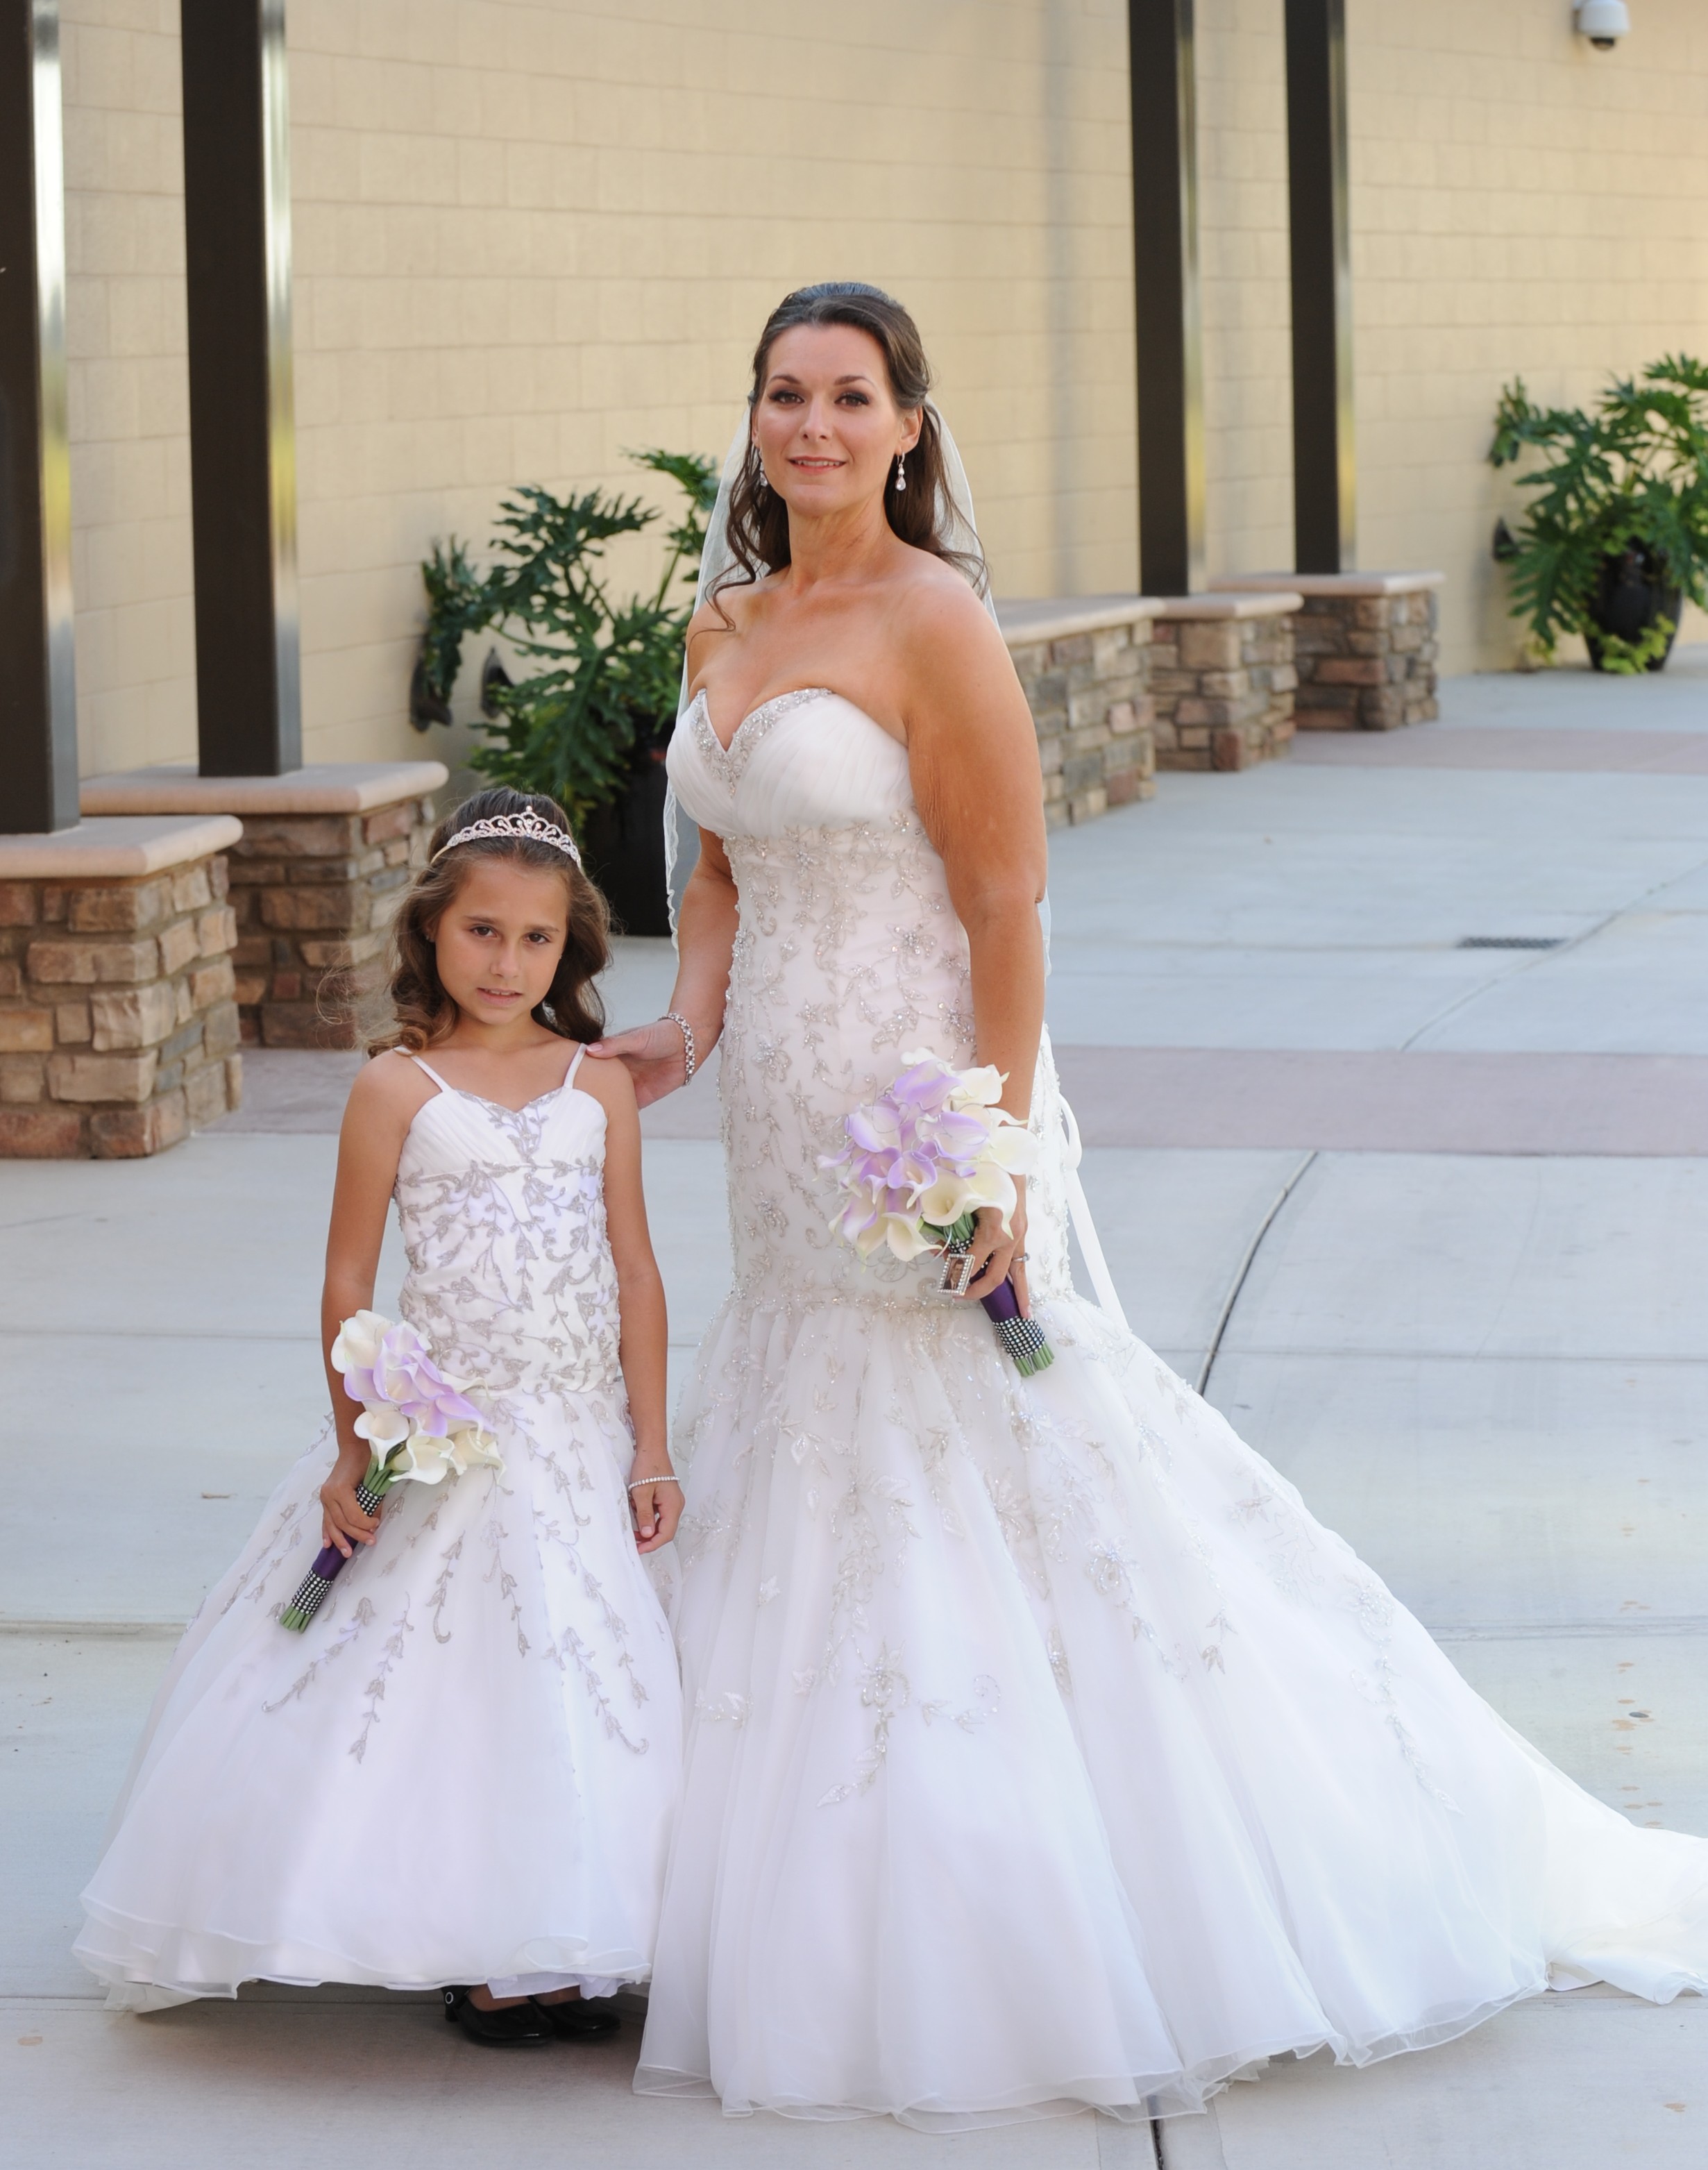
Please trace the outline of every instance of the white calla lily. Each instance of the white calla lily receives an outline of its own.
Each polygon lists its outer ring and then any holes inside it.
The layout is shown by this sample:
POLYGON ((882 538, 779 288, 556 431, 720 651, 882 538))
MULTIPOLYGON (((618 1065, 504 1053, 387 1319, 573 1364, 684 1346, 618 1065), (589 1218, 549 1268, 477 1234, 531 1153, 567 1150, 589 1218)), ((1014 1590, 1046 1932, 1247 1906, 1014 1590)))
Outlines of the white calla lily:
POLYGON ((990 1207, 1001 1211, 1005 1233, 1011 1233, 1011 1216, 1018 1202, 1017 1189, 1008 1173, 991 1162, 982 1162, 963 1211, 975 1211, 990 1207))
POLYGON ((894 1255, 901 1261, 907 1262, 936 1248, 935 1243, 923 1234, 917 1219, 892 1214, 885 1216, 880 1232, 894 1255))
POLYGON ((1012 1174, 1029 1174, 1035 1172, 1038 1162, 1039 1141, 1029 1130, 1016 1125, 1000 1128, 991 1138, 989 1157, 1012 1174))
POLYGON ((458 1475, 466 1474, 469 1469, 479 1467, 491 1467, 501 1472, 504 1466, 495 1439, 480 1426, 463 1424, 453 1427, 444 1446, 445 1456, 458 1475))
POLYGON ((968 1202, 976 1187, 974 1181, 957 1175, 945 1174, 924 1192, 919 1200, 919 1211, 922 1220, 937 1228, 950 1228, 969 1208, 968 1202))
POLYGON ((413 1481, 435 1486, 454 1470, 447 1450, 450 1443, 446 1437, 429 1435, 416 1430, 392 1467, 392 1481, 413 1481))
POLYGON ((386 1403, 369 1403, 364 1405, 364 1413, 355 1420, 354 1429, 358 1436, 366 1439, 382 1457, 392 1448, 401 1445, 408 1440, 413 1428, 411 1419, 392 1404, 386 1403))
POLYGON ((381 1343, 393 1323, 377 1312, 364 1310, 343 1321, 331 1351, 332 1364, 341 1373, 355 1369, 371 1370, 378 1358, 381 1343))
POLYGON ((1005 1075, 991 1066, 980 1066, 960 1073, 954 1093, 951 1098, 951 1104, 958 1109, 994 1108, 999 1100, 1006 1082, 1005 1075))

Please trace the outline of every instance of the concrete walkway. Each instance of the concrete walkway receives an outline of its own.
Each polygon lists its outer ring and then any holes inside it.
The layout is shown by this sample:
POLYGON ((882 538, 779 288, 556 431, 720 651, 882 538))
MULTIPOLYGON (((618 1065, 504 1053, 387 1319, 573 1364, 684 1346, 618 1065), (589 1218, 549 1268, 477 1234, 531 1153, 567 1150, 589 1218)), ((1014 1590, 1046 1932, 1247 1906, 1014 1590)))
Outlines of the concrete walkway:
MULTIPOLYGON (((1455 683, 1441 724, 1386 737, 1309 741, 1292 762, 1233 777, 1166 776, 1157 799, 1055 840, 1052 1029, 1088 1142, 1086 1182, 1129 1316, 1385 1574, 1505 1716, 1632 1820, 1708 1833, 1708 655, 1684 651, 1662 680, 1609 682, 1580 672, 1455 683)), ((1524 2006, 1449 2048, 1357 2072, 1289 2062, 1158 2135, 1086 2117, 937 2141, 884 2125, 723 2121, 711 2104, 638 2103, 627 2090, 638 2028, 592 2053, 493 2059, 446 2034, 430 2003, 340 1991, 257 1993, 141 2022, 106 2016, 69 1954, 78 1889, 172 1638, 320 1416, 313 1317, 344 1059, 262 1056, 240 1116, 148 1163, 0 1165, 0 1350, 11 1392, 0 1543, 0 1996, 8 2132, 31 2166, 182 2166, 322 2151, 423 2170, 478 2159, 640 2170, 680 2162, 1198 2170, 1569 2170, 1616 2163, 1695 2170, 1708 2146, 1708 2004, 1656 2009, 1596 1991, 1524 2006)), ((721 1292, 726 1256, 711 1081, 649 1117, 649 1179, 681 1366, 721 1292)), ((612 977, 617 1021, 657 1013, 669 979, 663 945, 631 943, 612 977)))

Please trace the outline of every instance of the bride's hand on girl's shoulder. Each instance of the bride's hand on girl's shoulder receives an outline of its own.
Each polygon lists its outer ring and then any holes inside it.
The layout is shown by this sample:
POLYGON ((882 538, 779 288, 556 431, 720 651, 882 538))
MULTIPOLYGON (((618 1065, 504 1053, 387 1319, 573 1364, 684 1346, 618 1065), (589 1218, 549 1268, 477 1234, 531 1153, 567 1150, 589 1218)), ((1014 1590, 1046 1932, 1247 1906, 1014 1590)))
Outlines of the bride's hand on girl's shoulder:
POLYGON ((632 1082, 635 1102, 640 1107, 646 1107, 685 1083, 685 1045, 679 1026, 667 1018, 632 1028, 589 1045, 588 1055, 621 1066, 632 1082))

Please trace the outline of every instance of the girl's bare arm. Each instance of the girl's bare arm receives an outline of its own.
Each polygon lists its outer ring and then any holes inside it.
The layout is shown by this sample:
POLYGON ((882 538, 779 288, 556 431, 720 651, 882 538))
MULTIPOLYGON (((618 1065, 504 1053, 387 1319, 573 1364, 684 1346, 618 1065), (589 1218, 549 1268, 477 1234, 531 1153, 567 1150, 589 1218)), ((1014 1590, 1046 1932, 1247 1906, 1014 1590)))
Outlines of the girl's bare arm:
POLYGON ((360 1406, 350 1398, 330 1357, 341 1321, 371 1305, 401 1148, 413 1115, 435 1089, 414 1066, 387 1056, 376 1060, 358 1076, 348 1101, 341 1130, 321 1309, 323 1353, 339 1444, 338 1462, 320 1494, 324 1512, 323 1539, 350 1558, 355 1542, 372 1543, 378 1521, 361 1510, 355 1494, 369 1462, 370 1448, 354 1431, 360 1406))

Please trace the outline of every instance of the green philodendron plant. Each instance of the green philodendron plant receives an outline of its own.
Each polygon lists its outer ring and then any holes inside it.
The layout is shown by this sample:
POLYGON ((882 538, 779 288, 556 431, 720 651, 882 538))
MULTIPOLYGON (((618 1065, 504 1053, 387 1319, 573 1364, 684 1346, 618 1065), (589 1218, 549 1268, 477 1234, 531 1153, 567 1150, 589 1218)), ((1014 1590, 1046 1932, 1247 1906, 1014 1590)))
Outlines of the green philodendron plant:
POLYGON ((1659 667, 1676 629, 1676 618, 1657 614, 1624 635, 1601 616, 1609 587, 1622 567, 1659 592, 1708 605, 1708 366, 1683 355, 1650 364, 1638 379, 1615 379, 1591 409, 1539 409, 1518 380, 1502 392, 1489 460, 1497 469, 1516 462, 1529 450, 1543 453, 1542 463, 1519 478, 1519 486, 1533 494, 1524 516, 1509 534, 1503 526, 1497 553, 1510 567, 1513 615, 1528 621, 1535 645, 1543 658, 1552 657, 1562 636, 1582 633, 1603 669, 1629 673, 1659 667))
POLYGON ((422 571, 430 607, 412 692, 411 713, 418 722, 447 721, 464 639, 488 628, 504 633, 515 654, 539 660, 540 669, 515 681, 490 662, 481 688, 484 741, 470 756, 470 767, 494 782, 554 797, 579 829, 590 810, 620 799, 633 769, 667 740, 674 724, 682 666, 682 642, 692 602, 679 585, 694 580, 718 483, 715 462, 702 456, 654 450, 630 455, 638 464, 676 483, 688 500, 681 518, 665 532, 668 548, 660 577, 650 594, 615 600, 600 575, 600 562, 611 539, 643 530, 661 516, 657 508, 595 490, 560 500, 540 486, 520 487, 500 510, 489 569, 477 575, 462 542, 435 542, 422 571))

